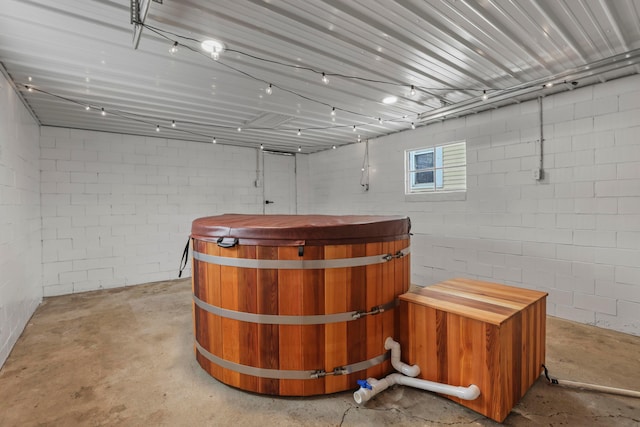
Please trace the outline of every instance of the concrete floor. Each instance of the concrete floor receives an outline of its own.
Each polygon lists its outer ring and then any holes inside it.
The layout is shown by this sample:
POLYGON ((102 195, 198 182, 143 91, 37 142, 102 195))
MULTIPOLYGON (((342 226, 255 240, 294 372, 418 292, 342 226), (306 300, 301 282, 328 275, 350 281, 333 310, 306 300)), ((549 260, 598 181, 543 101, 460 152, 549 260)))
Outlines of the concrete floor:
MULTIPOLYGON (((190 283, 188 279, 44 299, 0 372, 0 426, 112 426, 302 426, 473 425, 490 426, 499 424, 452 402, 430 393, 400 386, 386 391, 362 407, 354 403, 351 392, 311 398, 286 398, 256 395, 228 387, 209 376, 196 363, 193 351, 190 283)), ((638 390, 640 386, 640 338, 548 317, 547 362, 553 376, 564 379, 638 390)), ((640 422, 640 399, 552 386, 540 378, 503 423, 510 426, 637 426, 640 422)))

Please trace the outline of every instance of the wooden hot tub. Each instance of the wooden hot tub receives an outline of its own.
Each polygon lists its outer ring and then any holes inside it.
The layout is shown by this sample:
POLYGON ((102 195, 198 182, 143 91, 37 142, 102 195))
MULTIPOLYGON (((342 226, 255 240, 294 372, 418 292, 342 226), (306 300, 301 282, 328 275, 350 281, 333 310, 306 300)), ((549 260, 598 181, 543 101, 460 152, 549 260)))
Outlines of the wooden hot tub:
POLYGON ((392 370, 383 345, 386 336, 398 336, 397 297, 408 290, 410 281, 409 260, 409 218, 396 216, 247 215, 227 214, 196 219, 192 224, 193 254, 193 283, 195 346, 197 361, 211 375, 224 383, 241 389, 264 394, 299 396, 325 394, 357 388, 357 379, 380 378, 392 370))

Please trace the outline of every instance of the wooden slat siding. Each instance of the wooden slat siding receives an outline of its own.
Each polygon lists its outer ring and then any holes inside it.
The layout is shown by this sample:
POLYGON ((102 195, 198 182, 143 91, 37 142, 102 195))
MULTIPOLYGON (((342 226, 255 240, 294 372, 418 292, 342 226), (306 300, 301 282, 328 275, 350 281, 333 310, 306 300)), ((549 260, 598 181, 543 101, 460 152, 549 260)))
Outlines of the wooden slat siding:
MULTIPOLYGON (((496 402, 494 412, 485 414, 489 417, 501 422, 508 413, 511 407, 510 402, 511 392, 515 384, 512 380, 513 370, 512 350, 513 346, 512 335, 513 337, 513 322, 508 322, 498 329, 500 338, 499 345, 493 351, 499 353, 500 367, 499 383, 497 389, 491 390, 481 386, 481 392, 484 388, 484 395, 492 395, 496 402), (504 417, 500 416, 504 413, 504 417)), ((487 396, 480 396, 484 400, 487 396)))
MULTIPOLYGON (((279 314, 278 289, 278 277, 279 271, 275 269, 259 269, 257 272, 257 292, 258 296, 257 305, 259 314, 279 314)), ((259 362, 258 367, 268 369, 279 369, 279 325, 261 324, 258 327, 258 344, 259 362)), ((267 394, 280 394, 280 381, 277 379, 263 378, 259 378, 259 392, 267 394)), ((274 260, 278 258, 278 251, 277 247, 273 247, 257 246, 257 259, 274 260)))
POLYGON ((542 299, 535 304, 534 304, 536 311, 535 317, 538 330, 537 339, 538 343, 538 358, 534 366, 536 373, 534 377, 534 382, 539 376, 542 370, 541 365, 545 363, 546 357, 546 299, 542 299))
MULTIPOLYGON (((410 283, 410 254, 409 254, 396 261, 396 265, 394 271, 394 281, 395 285, 394 294, 394 298, 408 291, 410 283)), ((402 316, 400 314, 400 310, 397 306, 393 311, 394 318, 393 322, 394 330, 392 337, 397 340, 400 340, 400 335, 401 331, 400 326, 402 316)), ((409 245, 409 240, 400 240, 395 243, 394 253, 400 250, 406 249, 409 245)))
POLYGON ((465 290, 471 294, 486 295, 492 296, 496 298, 501 298, 508 301, 525 305, 529 304, 539 298, 541 293, 537 291, 524 288, 515 288, 519 290, 515 295, 513 291, 514 287, 507 286, 500 284, 489 282, 463 278, 454 278, 438 283, 438 288, 448 288, 465 290))
POLYGON ((406 325, 411 329, 401 335, 405 362, 411 364, 418 363, 422 371, 419 377, 428 380, 464 386, 474 383, 480 387, 481 396, 473 402, 447 396, 449 398, 501 423, 539 376, 545 353, 546 293, 465 279, 455 279, 433 286, 443 292, 435 294, 447 297, 440 308, 433 298, 425 298, 425 303, 413 293, 401 295, 402 325, 406 325), (458 295, 465 291, 471 301, 474 295, 482 299, 489 295, 499 295, 505 302, 512 298, 523 308, 512 315, 498 314, 502 319, 489 315, 484 322, 464 313, 459 306, 456 312, 447 312, 450 303, 446 289, 458 295))
MULTIPOLYGON (((196 287, 196 277, 199 273, 198 270, 200 266, 198 265, 192 260, 192 269, 191 282, 192 294, 196 296, 196 292, 199 292, 199 287, 200 286, 196 287)), ((193 335, 194 339, 196 338, 198 329, 197 326, 197 315, 195 303, 194 301, 191 302, 192 308, 192 325, 193 335)), ((195 243, 193 239, 189 239, 189 243, 191 247, 191 252, 193 253, 195 243)), ((196 350, 195 341, 194 341, 194 351, 196 350)))
MULTIPOLYGON (((238 292, 239 282, 238 277, 239 269, 234 267, 224 266, 220 266, 221 302, 220 307, 232 310, 238 310, 238 292)), ((236 363, 240 363, 240 329, 238 320, 229 319, 224 317, 222 319, 222 351, 223 359, 236 363)), ((223 371, 223 381, 226 383, 235 387, 240 387, 240 373, 225 369, 223 371)), ((220 255, 231 258, 238 258, 239 252, 239 246, 229 248, 220 248, 220 255)))
MULTIPOLYGON (((325 324, 325 364, 324 369, 328 372, 339 366, 347 365, 347 329, 346 322, 325 324)), ((347 289, 346 282, 348 268, 333 268, 325 270, 325 314, 342 313, 347 311, 347 289)), ((326 376, 325 381, 325 393, 331 393, 348 389, 347 376, 326 376)), ((346 245, 329 245, 324 247, 325 259, 337 259, 346 258, 348 254, 346 245)))
MULTIPOLYGON (((205 291, 205 295, 209 303, 215 305, 222 305, 221 294, 222 296, 221 270, 221 266, 205 263, 201 264, 206 266, 205 271, 205 279, 204 283, 210 283, 211 285, 206 287, 205 291)), ((209 326, 208 329, 209 333, 208 342, 209 347, 205 347, 213 354, 219 357, 223 357, 223 335, 222 318, 202 310, 203 314, 206 318, 209 326)), ((220 248, 214 243, 206 241, 204 250, 208 253, 214 255, 220 255, 220 248)), ((217 365, 209 362, 212 374, 221 378, 223 374, 223 369, 217 365)))
POLYGON ((413 311, 417 306, 414 304, 410 304, 405 301, 400 301, 398 312, 404 314, 404 316, 400 316, 398 323, 398 335, 396 335, 396 341, 398 341, 402 350, 402 361, 409 360, 416 360, 415 349, 414 347, 418 340, 409 340, 409 331, 417 331, 421 330, 416 319, 418 318, 413 311))
MULTIPOLYGON (((316 315, 323 314, 325 310, 324 273, 324 269, 310 269, 303 272, 302 292, 303 312, 309 315, 316 315)), ((304 327, 302 337, 302 346, 303 370, 315 370, 324 366, 325 350, 325 325, 308 325, 304 327)), ((324 379, 318 379, 316 380, 308 380, 303 382, 303 396, 322 394, 325 394, 325 383, 324 379)), ((319 259, 323 259, 324 255, 323 247, 319 246, 310 246, 304 248, 304 253, 303 258, 308 260, 319 259)))
MULTIPOLYGON (((384 350, 384 342, 381 343, 377 340, 383 340, 387 337, 382 337, 383 330, 382 325, 383 319, 379 316, 365 316, 366 329, 367 333, 366 340, 366 360, 381 354, 384 350)), ((382 264, 366 265, 366 282, 367 286, 366 303, 365 309, 368 310, 375 305, 381 300, 383 283, 382 282, 382 264)), ((378 255, 382 253, 382 242, 366 243, 366 256, 378 255)), ((383 366, 378 365, 369 369, 367 373, 372 377, 379 378, 386 373, 383 366)))
MULTIPOLYGON (((429 313, 429 320, 434 319, 434 329, 432 333, 433 339, 433 344, 435 351, 435 360, 437 361, 436 370, 436 381, 444 383, 448 383, 450 370, 454 370, 454 366, 449 367, 449 354, 455 350, 449 348, 448 343, 449 330, 450 326, 447 321, 448 317, 448 312, 441 310, 437 310, 425 307, 429 313)), ((430 363, 427 359, 425 363, 430 363)))
MULTIPOLYGON (((466 289, 462 289, 448 285, 441 284, 436 287, 427 287, 427 289, 432 292, 439 292, 446 295, 457 296, 478 303, 482 302, 493 306, 506 308, 505 314, 511 313, 513 314, 527 306, 530 301, 528 299, 525 303, 517 301, 511 301, 507 299, 502 295, 498 296, 492 295, 490 293, 478 291, 471 291, 466 289)), ((491 310, 494 310, 490 307, 487 307, 491 310)))
MULTIPOLYGON (((502 386, 502 381, 505 380, 505 374, 503 373, 502 358, 501 352, 496 349, 500 349, 502 328, 497 328, 490 324, 485 324, 485 332, 486 340, 485 345, 486 361, 484 381, 480 384, 475 384, 480 387, 481 394, 479 400, 483 405, 485 409, 477 411, 483 414, 498 414, 498 416, 505 411, 502 404, 499 394, 492 395, 495 390, 500 390, 502 386)), ((496 419, 495 416, 490 418, 496 419)), ((510 407, 506 412, 510 411, 510 407)))
MULTIPOLYGON (((303 288, 299 285, 303 284, 303 277, 302 270, 281 270, 278 274, 278 302, 280 315, 305 315, 303 307, 303 288)), ((279 325, 280 370, 303 370, 302 338, 303 326, 299 325, 279 325)), ((303 380, 280 380, 280 394, 285 395, 303 395, 304 389, 303 380)), ((298 247, 278 247, 278 260, 289 260, 298 258, 298 247)))
MULTIPOLYGON (((402 296, 405 300, 414 302, 420 304, 435 307, 439 307, 443 310, 462 315, 468 315, 479 320, 483 319, 490 323, 498 325, 507 317, 504 313, 497 313, 484 310, 487 306, 479 303, 474 307, 466 307, 462 304, 467 300, 472 301, 472 300, 451 296, 444 293, 440 293, 429 290, 426 288, 417 292, 420 292, 420 294, 410 292, 402 296)), ((514 314, 511 309, 508 314, 514 314)))
POLYGON ((522 332, 523 320, 523 316, 522 312, 520 312, 508 320, 512 329, 511 352, 512 370, 510 374, 510 378, 512 382, 510 399, 505 395, 505 407, 509 407, 509 410, 516 404, 524 393, 522 391, 525 386, 528 390, 528 385, 523 384, 521 373, 523 369, 522 360, 522 346, 524 339, 528 340, 528 338, 523 339, 522 332))
MULTIPOLYGON (((438 327, 443 324, 438 321, 439 314, 443 314, 443 312, 438 313, 437 311, 428 307, 421 306, 416 312, 419 316, 415 327, 422 327, 426 326, 427 335, 433 338, 433 342, 419 343, 416 346, 416 354, 420 362, 418 366, 426 368, 427 372, 431 372, 435 375, 439 377, 441 381, 445 381, 448 375, 447 369, 439 370, 437 366, 448 366, 446 362, 447 355, 446 348, 438 345, 439 341, 446 338, 446 329, 443 331, 438 327), (446 350, 443 352, 438 352, 441 348, 446 350), (429 361, 429 357, 434 355, 437 356, 430 359, 429 361)), ((410 336, 413 332, 409 331, 410 336)))
MULTIPOLYGON (((198 331, 202 329, 199 318, 199 311, 198 311, 194 301, 192 301, 192 323, 194 342, 194 350, 197 354, 197 349, 195 344, 195 340, 197 337, 198 331)), ((200 287, 196 286, 196 282, 201 284, 201 282, 195 278, 200 275, 199 268, 200 270, 200 265, 195 262, 195 260, 192 260, 192 270, 191 283, 192 291, 193 295, 198 296, 200 293, 200 287)), ((195 241, 192 247, 192 253, 195 249, 195 241)))
MULTIPOLYGON (((257 312, 257 269, 241 268, 238 271, 237 293, 238 297, 238 311, 253 313, 257 312)), ((247 351, 243 349, 253 349, 257 348, 258 342, 258 325, 254 323, 248 322, 238 321, 239 331, 240 363, 244 365, 253 366, 257 366, 259 362, 259 354, 255 351, 247 351)), ((240 374, 240 388, 254 392, 258 392, 258 377, 244 374, 240 374)), ((256 259, 256 250, 255 246, 239 246, 238 257, 246 259, 256 259)))
MULTIPOLYGON (((347 274, 346 283, 348 288, 347 303, 348 311, 366 310, 366 295, 367 291, 366 272, 366 266, 362 266, 348 269, 347 274)), ((366 354, 366 343, 367 339, 366 320, 362 318, 354 321, 347 322, 347 364, 353 364, 367 359, 366 354)), ((349 247, 349 257, 353 258, 366 256, 366 248, 365 244, 356 244, 349 247)), ((357 384, 357 380, 368 377, 365 371, 359 371, 348 375, 347 384, 357 384)))
MULTIPOLYGON (((532 368, 531 364, 535 359, 536 355, 532 353, 535 349, 535 339, 536 341, 535 327, 533 323, 534 318, 533 313, 533 306, 531 309, 521 312, 521 328, 519 332, 521 345, 519 357, 521 366, 520 371, 516 372, 520 377, 520 384, 527 384, 529 380, 530 374, 529 374, 532 368), (527 337, 531 337, 531 339, 527 339, 527 337)), ((526 390, 525 391, 522 386, 518 391, 518 395, 516 401, 520 399, 526 390)))
MULTIPOLYGON (((484 384, 486 380, 484 365, 486 366, 487 355, 484 348, 486 338, 484 334, 484 323, 479 321, 451 314, 449 315, 459 318, 460 326, 460 335, 462 339, 458 346, 459 355, 458 369, 460 373, 458 381, 454 383, 462 386, 466 386, 470 384, 484 384)), ((469 408, 476 410, 483 410, 486 404, 486 400, 469 401, 469 408)), ((453 343, 449 342, 448 345, 450 351, 453 343)), ((456 401, 461 403, 462 399, 453 398, 456 401)))
MULTIPOLYGON (((273 270, 230 267, 194 261, 194 274, 199 273, 193 294, 213 306, 249 313, 285 315, 307 315, 340 313, 369 309, 393 300, 400 290, 408 289, 409 273, 396 271, 409 263, 408 256, 380 264, 370 271, 369 266, 335 269, 293 270, 273 270), (403 278, 406 283, 395 283, 403 278), (236 270, 231 274, 226 270, 236 270)), ((198 317, 194 320, 198 340, 205 349, 223 359, 249 366, 272 369, 310 370, 323 369, 330 371, 336 367, 363 361, 384 354, 384 338, 394 336, 398 328, 394 326, 398 310, 394 309, 374 316, 366 316, 354 321, 315 325, 267 325, 233 320, 212 314, 195 306, 198 317), (368 330, 368 322, 372 322, 374 333, 368 330)), ((348 375, 305 380, 267 379, 239 373, 221 367, 198 354, 198 363, 213 376, 230 385, 246 390, 269 394, 288 395, 314 395, 357 388, 356 380, 373 376, 382 377, 391 371, 390 361, 348 375)), ((219 248, 215 242, 203 242, 196 239, 193 246, 200 253, 249 259, 299 259, 297 247, 265 247, 240 245, 234 248, 219 248)), ((305 247, 304 259, 341 259, 396 252, 407 247, 409 242, 401 245, 395 242, 380 243, 372 248, 366 244, 325 246, 305 247)))
MULTIPOLYGON (((208 346, 209 336, 209 330, 206 317, 204 311, 199 309, 194 302, 193 306, 194 328, 194 337, 201 343, 206 340, 208 346)), ((205 270, 206 266, 194 259, 192 261, 192 286, 194 291, 194 295, 204 297, 204 288, 199 285, 205 282, 205 270)), ((196 354, 196 358, 198 362, 205 370, 211 374, 211 366, 207 359, 200 355, 194 343, 194 350, 196 354)), ((193 250, 204 250, 204 242, 194 241, 193 244, 193 250)))
MULTIPOLYGON (((382 268, 381 299, 374 305, 379 305, 394 300, 395 296, 396 296, 394 283, 395 275, 395 270, 396 264, 401 264, 401 259, 395 258, 390 261, 382 264, 382 268)), ((379 354, 381 354, 384 349, 384 340, 388 337, 394 337, 394 332, 395 334, 393 319, 386 319, 389 314, 393 314, 393 312, 386 312, 381 314, 375 315, 377 317, 382 317, 382 338, 379 344, 379 354)), ((395 248, 395 242, 384 242, 383 245, 382 253, 394 255, 396 253, 395 248)))
MULTIPOLYGON (((196 312, 196 316, 198 320, 196 332, 196 338, 201 345, 211 346, 213 332, 213 321, 205 311, 194 305, 196 312)), ((194 275, 197 270, 198 285, 193 285, 197 288, 196 295, 200 295, 203 298, 208 298, 209 288, 199 285, 208 281, 208 266, 205 264, 193 259, 194 275)), ((212 376, 214 368, 210 362, 197 352, 197 360, 212 376)), ((206 250, 206 245, 204 242, 194 241, 194 250, 206 250)))
POLYGON ((447 355, 446 364, 448 368, 448 374, 444 381, 446 383, 456 385, 462 385, 462 380, 460 368, 463 356, 461 345, 463 344, 461 333, 461 320, 460 316, 452 313, 445 313, 445 323, 448 331, 441 341, 444 341, 447 349, 447 355))

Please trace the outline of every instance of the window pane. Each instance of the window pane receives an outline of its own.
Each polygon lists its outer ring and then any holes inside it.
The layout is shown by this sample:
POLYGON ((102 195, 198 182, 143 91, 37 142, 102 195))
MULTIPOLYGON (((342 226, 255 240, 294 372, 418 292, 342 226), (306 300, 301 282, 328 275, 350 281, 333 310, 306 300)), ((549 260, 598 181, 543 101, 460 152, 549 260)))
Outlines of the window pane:
POLYGON ((420 169, 433 168, 434 158, 434 154, 432 150, 428 152, 424 152, 419 154, 415 154, 414 161, 414 169, 420 169))
POLYGON ((414 185, 425 184, 432 184, 434 179, 434 172, 432 171, 424 171, 426 172, 421 172, 415 173, 415 176, 414 185))

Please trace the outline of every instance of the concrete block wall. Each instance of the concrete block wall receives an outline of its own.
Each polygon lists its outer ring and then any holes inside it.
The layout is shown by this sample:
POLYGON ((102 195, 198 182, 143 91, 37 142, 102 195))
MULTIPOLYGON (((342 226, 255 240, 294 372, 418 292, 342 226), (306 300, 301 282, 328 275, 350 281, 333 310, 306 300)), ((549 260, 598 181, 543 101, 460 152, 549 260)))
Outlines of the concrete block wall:
MULTIPOLYGON (((41 127, 41 143, 42 243, 43 285, 45 296, 65 294, 177 278, 180 257, 191 230, 191 222, 198 217, 230 213, 262 213, 262 188, 255 188, 257 151, 253 149, 166 139, 48 127, 41 127)), ((182 275, 190 276, 190 267, 182 275)))
POLYGON ((3 364, 42 298, 41 275, 41 242, 39 156, 39 132, 38 125, 21 102, 17 95, 4 76, 0 73, 0 367, 3 364))
POLYGON ((640 336, 640 100, 640 75, 624 78, 543 98, 543 148, 544 180, 535 181, 532 172, 539 162, 539 105, 535 100, 411 130, 369 142, 370 190, 366 193, 359 184, 365 144, 356 144, 311 155, 305 178, 305 191, 312 195, 297 211, 333 214, 398 214, 410 216, 413 224, 412 253, 412 281, 420 285, 430 285, 447 278, 461 276, 499 282, 548 292, 548 314, 640 336), (467 193, 404 195, 404 150, 460 140, 467 141, 467 193))

